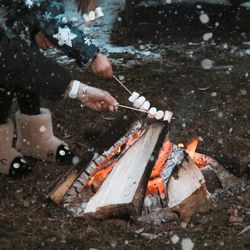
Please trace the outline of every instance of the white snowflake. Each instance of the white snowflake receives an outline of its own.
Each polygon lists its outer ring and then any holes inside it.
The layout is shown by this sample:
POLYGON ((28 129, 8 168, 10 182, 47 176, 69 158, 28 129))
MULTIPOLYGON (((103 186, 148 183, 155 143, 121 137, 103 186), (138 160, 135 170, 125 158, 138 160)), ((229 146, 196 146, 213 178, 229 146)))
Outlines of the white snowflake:
POLYGON ((32 0, 25 0, 25 4, 30 8, 32 7, 34 3, 33 2, 32 0))
POLYGON ((78 36, 71 32, 71 30, 67 27, 63 28, 59 27, 59 30, 57 34, 56 34, 52 36, 58 40, 58 44, 61 46, 65 44, 70 47, 72 47, 72 40, 76 38, 78 36))
POLYGON ((92 45, 92 41, 88 38, 86 36, 84 39, 84 43, 88 46, 92 45))

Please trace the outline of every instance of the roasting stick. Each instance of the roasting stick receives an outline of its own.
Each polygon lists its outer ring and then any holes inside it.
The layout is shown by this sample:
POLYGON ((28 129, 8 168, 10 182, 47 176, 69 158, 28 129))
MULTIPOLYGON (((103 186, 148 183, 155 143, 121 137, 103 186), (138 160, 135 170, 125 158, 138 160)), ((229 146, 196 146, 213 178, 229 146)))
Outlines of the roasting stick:
POLYGON ((114 74, 113 77, 125 90, 131 95, 132 95, 132 92, 119 80, 114 74))
POLYGON ((143 113, 147 113, 148 115, 148 111, 139 109, 132 107, 119 104, 118 103, 118 107, 119 107, 131 110, 137 111, 143 113))

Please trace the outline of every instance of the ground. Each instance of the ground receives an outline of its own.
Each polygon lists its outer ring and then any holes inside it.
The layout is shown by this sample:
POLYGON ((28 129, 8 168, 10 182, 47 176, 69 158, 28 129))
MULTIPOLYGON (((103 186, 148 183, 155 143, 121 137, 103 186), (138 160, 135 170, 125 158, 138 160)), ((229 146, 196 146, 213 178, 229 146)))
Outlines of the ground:
MULTIPOLYGON (((170 127, 169 137, 174 143, 186 142, 195 136, 199 137, 200 143, 197 149, 220 158, 228 167, 233 156, 236 163, 229 169, 239 176, 240 184, 236 184, 220 193, 216 199, 214 210, 207 214, 196 215, 185 229, 178 220, 159 225, 149 224, 141 221, 107 220, 100 221, 74 217, 67 211, 47 199, 47 188, 59 174, 65 172, 69 166, 61 166, 28 159, 33 169, 33 174, 20 180, 16 180, 0 175, 0 249, 171 249, 179 249, 184 238, 190 238, 194 244, 194 249, 250 249, 249 231, 238 235, 250 222, 250 211, 249 169, 249 145, 250 132, 249 123, 250 89, 249 30, 234 30, 233 16, 224 16, 228 22, 224 30, 213 32, 213 38, 206 43, 202 38, 202 28, 194 32, 179 33, 175 36, 174 30, 166 32, 140 21, 143 10, 138 10, 137 23, 129 33, 125 32, 124 11, 119 14, 118 22, 113 27, 112 40, 117 46, 134 45, 134 52, 109 53, 114 65, 114 71, 126 84, 129 89, 141 92, 157 107, 168 108, 174 112, 175 119, 170 127), (230 216, 233 210, 238 212, 237 216, 240 220, 233 224, 230 216), (174 234, 181 239, 175 245, 171 239, 174 234)), ((122 134, 136 117, 130 112, 122 110, 115 114, 101 114, 90 111, 71 100, 54 103, 44 101, 44 105, 50 108, 53 114, 55 134, 64 139, 73 147, 76 153, 81 154, 87 150, 99 151, 109 146, 122 134)), ((86 70, 81 69, 74 64, 65 66, 81 80, 108 90, 123 104, 127 104, 127 94, 113 80, 101 80, 86 70)), ((192 24, 185 26, 191 30, 198 27, 192 24)))

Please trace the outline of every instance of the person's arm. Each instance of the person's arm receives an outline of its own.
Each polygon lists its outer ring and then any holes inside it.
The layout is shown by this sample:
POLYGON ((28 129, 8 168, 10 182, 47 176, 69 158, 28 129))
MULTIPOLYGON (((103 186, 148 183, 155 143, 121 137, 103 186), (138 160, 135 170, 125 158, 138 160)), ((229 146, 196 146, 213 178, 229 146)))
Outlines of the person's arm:
MULTIPOLYGON (((58 46, 68 55, 76 59, 78 63, 90 65, 92 72, 96 74, 106 78, 110 78, 113 76, 113 72, 111 64, 108 58, 104 55, 100 53, 99 48, 95 46, 89 38, 81 31, 76 27, 69 23, 64 24, 63 20, 66 18, 65 14, 64 5, 62 0, 56 0, 52 2, 46 0, 41 3, 41 5, 34 9, 36 19, 39 24, 39 28, 49 39, 52 43, 58 46)), ((36 41, 39 40, 40 33, 39 32, 35 38, 36 41)), ((46 37, 43 41, 40 39, 43 43, 46 43, 46 37)))
POLYGON ((80 30, 69 23, 63 23, 64 18, 66 18, 65 13, 64 4, 62 0, 55 0, 53 1, 45 0, 41 2, 40 6, 37 6, 31 10, 34 14, 40 29, 53 43, 57 45, 67 54, 77 59, 79 63, 87 64, 94 60, 96 56, 99 52, 99 48, 93 44, 91 40, 80 30))
MULTIPOLYGON (((10 40, 0 28, 0 49, 1 59, 5 62, 0 65, 0 83, 9 87, 19 87, 36 93, 46 99, 53 100, 59 100, 66 96, 71 97, 68 95, 73 85, 73 78, 67 70, 42 55, 38 49, 28 47, 26 43, 21 43, 20 40, 10 40)), ((102 111, 116 111, 118 103, 109 93, 103 90, 99 89, 79 83, 77 88, 75 88, 75 99, 83 103, 87 107, 93 110, 102 111)))

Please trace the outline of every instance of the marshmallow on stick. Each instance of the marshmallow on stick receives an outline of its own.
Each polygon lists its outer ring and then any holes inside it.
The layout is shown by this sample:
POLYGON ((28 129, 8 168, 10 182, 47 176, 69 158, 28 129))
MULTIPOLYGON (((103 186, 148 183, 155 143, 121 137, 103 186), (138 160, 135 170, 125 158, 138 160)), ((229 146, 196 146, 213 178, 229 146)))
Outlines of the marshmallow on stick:
POLYGON ((83 17, 83 19, 86 25, 89 26, 92 24, 92 20, 91 22, 88 14, 84 14, 83 17))
POLYGON ((96 19, 98 19, 104 17, 104 14, 101 7, 97 7, 95 10, 96 19))
POLYGON ((164 116, 163 121, 168 121, 168 123, 170 123, 173 115, 173 112, 169 111, 165 111, 165 112, 164 116))
POLYGON ((155 117, 156 120, 160 120, 164 118, 164 112, 161 110, 160 110, 156 112, 155 117))
POLYGON ((148 117, 152 119, 155 118, 155 113, 156 115, 157 109, 154 107, 150 108, 150 110, 148 112, 148 117))
POLYGON ((133 92, 131 96, 130 96, 128 100, 129 100, 129 102, 133 103, 134 102, 138 99, 140 95, 138 94, 140 93, 134 92, 133 92))
POLYGON ((143 96, 140 96, 133 104, 134 107, 136 108, 140 108, 146 100, 147 99, 143 96))
POLYGON ((94 22, 96 20, 96 16, 94 11, 90 11, 88 15, 89 18, 91 22, 94 22))
POLYGON ((141 107, 139 108, 142 110, 148 111, 150 108, 150 102, 149 101, 145 101, 141 107))

